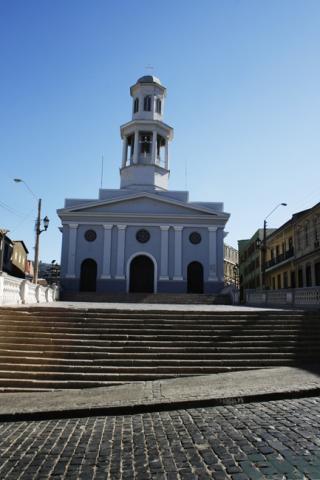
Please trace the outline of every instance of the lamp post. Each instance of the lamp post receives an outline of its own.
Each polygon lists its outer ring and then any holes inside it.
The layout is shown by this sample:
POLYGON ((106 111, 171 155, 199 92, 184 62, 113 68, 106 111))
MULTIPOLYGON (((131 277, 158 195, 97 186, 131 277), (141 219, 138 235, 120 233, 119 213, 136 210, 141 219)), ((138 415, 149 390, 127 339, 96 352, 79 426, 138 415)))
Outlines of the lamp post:
POLYGON ((274 207, 272 211, 265 217, 263 225, 263 239, 261 247, 262 259, 262 287, 264 290, 266 286, 265 284, 265 280, 266 260, 266 253, 267 249, 266 240, 267 234, 266 236, 267 220, 280 206, 287 206, 287 203, 282 202, 284 203, 280 203, 274 207))
POLYGON ((9 231, 9 230, 4 229, 0 229, 0 275, 3 271, 3 264, 5 245, 5 237, 9 231))
POLYGON ((17 183, 23 183, 32 195, 37 201, 37 216, 35 224, 35 249, 34 268, 34 272, 33 283, 37 284, 38 279, 39 261, 39 250, 40 234, 48 229, 49 223, 49 219, 46 215, 41 221, 41 206, 42 202, 41 198, 37 198, 33 191, 32 191, 28 185, 24 180, 17 178, 13 180, 17 183), (43 223, 43 229, 41 229, 41 222, 43 223))

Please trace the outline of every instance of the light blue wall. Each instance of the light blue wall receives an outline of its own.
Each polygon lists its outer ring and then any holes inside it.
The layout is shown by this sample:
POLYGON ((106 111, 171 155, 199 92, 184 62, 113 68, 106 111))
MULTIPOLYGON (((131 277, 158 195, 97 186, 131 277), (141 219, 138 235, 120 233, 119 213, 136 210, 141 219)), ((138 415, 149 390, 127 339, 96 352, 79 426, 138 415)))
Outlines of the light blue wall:
MULTIPOLYGON (((105 280, 100 279, 102 271, 104 232, 103 225, 79 225, 77 231, 77 240, 75 264, 75 270, 76 280, 64 278, 67 272, 68 249, 69 239, 69 227, 64 225, 63 234, 61 269, 62 285, 65 290, 78 290, 81 264, 86 258, 93 258, 97 263, 97 290, 113 292, 120 291, 126 291, 126 281, 113 279, 105 280), (98 235, 94 242, 85 241, 84 234, 87 229, 94 229, 98 235)), ((197 261, 202 264, 204 273, 204 284, 205 292, 212 292, 219 291, 224 284, 220 282, 207 282, 209 271, 208 267, 209 263, 208 257, 209 249, 209 233, 206 227, 193 227, 185 226, 182 232, 182 270, 183 282, 177 281, 158 281, 158 291, 185 292, 187 288, 187 269, 190 262, 197 261), (189 236, 194 230, 201 234, 202 240, 199 244, 195 245, 189 241, 189 236)), ((127 267, 129 259, 135 254, 145 252, 151 254, 157 262, 158 280, 160 276, 161 260, 161 227, 137 225, 135 226, 127 226, 125 236, 124 275, 127 275, 127 267), (150 239, 146 244, 139 243, 136 239, 136 232, 142 228, 146 228, 150 234, 150 239)), ((223 278, 223 228, 217 230, 217 275, 223 278)), ((170 279, 174 276, 175 236, 172 226, 169 230, 169 241, 168 270, 170 279)), ((117 242, 118 230, 114 225, 111 232, 112 243, 111 254, 111 276, 115 278, 117 263, 117 242)))

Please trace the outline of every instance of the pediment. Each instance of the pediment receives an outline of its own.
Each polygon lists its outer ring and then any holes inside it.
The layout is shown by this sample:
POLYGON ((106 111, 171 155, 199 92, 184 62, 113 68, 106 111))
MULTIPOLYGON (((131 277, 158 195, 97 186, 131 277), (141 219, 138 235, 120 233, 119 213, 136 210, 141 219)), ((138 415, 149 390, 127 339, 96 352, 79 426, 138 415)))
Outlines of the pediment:
POLYGON ((225 214, 218 213, 208 208, 201 207, 190 205, 186 203, 174 200, 172 198, 160 197, 155 194, 146 193, 142 194, 134 194, 120 198, 98 201, 59 210, 60 214, 67 213, 82 214, 86 215, 117 214, 121 215, 125 214, 134 215, 183 215, 200 217, 201 215, 224 216, 225 214))

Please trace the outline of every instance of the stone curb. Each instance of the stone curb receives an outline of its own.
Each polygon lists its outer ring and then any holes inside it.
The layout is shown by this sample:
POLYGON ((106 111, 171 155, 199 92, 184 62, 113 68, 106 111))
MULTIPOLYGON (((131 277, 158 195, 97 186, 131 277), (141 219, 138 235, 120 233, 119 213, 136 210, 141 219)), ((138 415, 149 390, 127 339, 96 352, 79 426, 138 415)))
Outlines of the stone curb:
POLYGON ((203 398, 191 400, 169 401, 142 403, 130 405, 115 405, 68 409, 63 410, 55 409, 30 412, 20 412, 4 413, 0 414, 0 422, 37 421, 46 420, 100 416, 132 415, 164 411, 168 411, 184 409, 213 407, 281 400, 287 400, 317 396, 320 396, 320 387, 312 387, 303 389, 274 392, 269 392, 245 395, 247 394, 225 397, 203 398))

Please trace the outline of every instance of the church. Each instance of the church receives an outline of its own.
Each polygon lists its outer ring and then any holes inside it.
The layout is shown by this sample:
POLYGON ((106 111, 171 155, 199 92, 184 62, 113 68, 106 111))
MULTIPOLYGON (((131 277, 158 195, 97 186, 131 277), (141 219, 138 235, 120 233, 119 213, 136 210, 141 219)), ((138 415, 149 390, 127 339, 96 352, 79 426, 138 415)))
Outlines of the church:
POLYGON ((189 192, 169 190, 168 186, 170 173, 169 156, 169 145, 173 138, 173 128, 164 122, 164 110, 166 89, 156 76, 147 75, 140 78, 130 89, 132 100, 132 119, 120 127, 122 143, 122 158, 119 189, 100 189, 98 199, 66 199, 64 207, 57 211, 62 223, 61 287, 63 292, 93 291, 110 293, 117 292, 218 293, 224 286, 224 228, 230 214, 223 212, 223 202, 189 202, 189 192))

